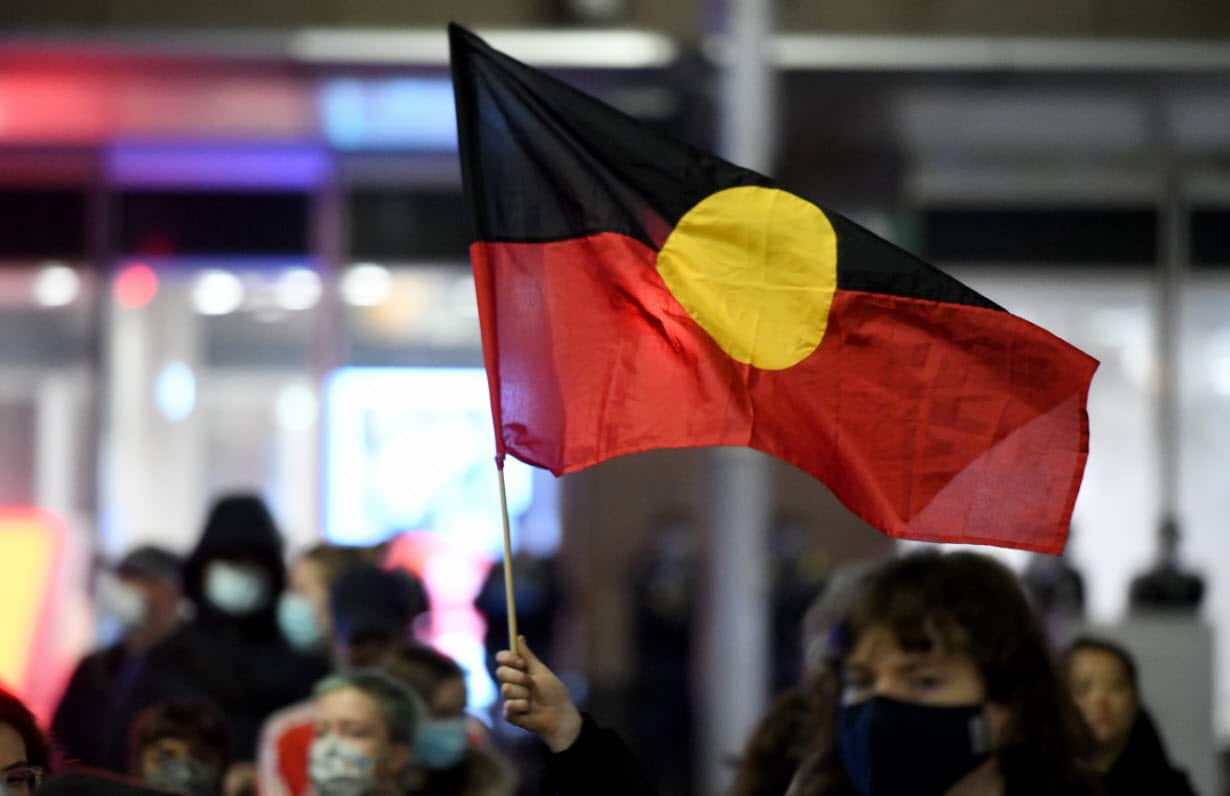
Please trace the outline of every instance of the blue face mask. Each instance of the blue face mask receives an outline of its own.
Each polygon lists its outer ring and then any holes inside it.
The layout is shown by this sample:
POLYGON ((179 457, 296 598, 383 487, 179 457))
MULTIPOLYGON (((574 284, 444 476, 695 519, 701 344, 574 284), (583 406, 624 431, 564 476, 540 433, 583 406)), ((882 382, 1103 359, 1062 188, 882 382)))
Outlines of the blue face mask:
POLYGON ((426 720, 419 728, 416 735, 414 747, 415 762, 424 767, 435 769, 447 769, 456 766, 464 756, 469 743, 465 718, 426 720))
POLYGON ((295 592, 284 592, 279 599, 277 610, 277 619, 281 632, 291 646, 297 650, 304 651, 315 648, 322 642, 324 634, 311 601, 303 595, 295 592))
POLYGON ((940 796, 989 757, 990 743, 982 705, 947 707, 919 705, 881 697, 873 697, 862 702, 842 707, 839 716, 839 748, 844 767, 859 796, 940 796))

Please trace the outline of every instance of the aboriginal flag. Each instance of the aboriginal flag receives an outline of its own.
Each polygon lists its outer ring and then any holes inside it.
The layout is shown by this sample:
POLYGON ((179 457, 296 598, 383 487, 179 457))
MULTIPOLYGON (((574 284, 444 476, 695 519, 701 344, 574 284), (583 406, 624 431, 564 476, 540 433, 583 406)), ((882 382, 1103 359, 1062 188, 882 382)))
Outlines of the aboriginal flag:
POLYGON ((470 248, 499 457, 507 453, 562 475, 617 456, 657 448, 734 445, 751 447, 790 462, 826 484, 850 509, 891 536, 920 540, 990 544, 1054 553, 1062 550, 1088 451, 1087 393, 1097 361, 840 215, 777 187, 773 180, 666 137, 586 94, 502 54, 459 26, 449 26, 464 189, 472 208, 475 238, 470 248))

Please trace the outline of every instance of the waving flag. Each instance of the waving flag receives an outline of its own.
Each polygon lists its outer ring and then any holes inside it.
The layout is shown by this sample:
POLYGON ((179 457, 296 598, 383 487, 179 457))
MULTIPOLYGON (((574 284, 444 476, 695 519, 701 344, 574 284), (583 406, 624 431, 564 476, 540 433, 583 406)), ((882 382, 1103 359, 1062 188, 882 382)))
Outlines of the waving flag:
POLYGON ((1088 451, 1086 396, 1097 361, 840 215, 779 188, 771 179, 665 137, 590 96, 502 54, 459 26, 449 26, 464 187, 473 212, 476 237, 471 249, 498 450, 562 475, 623 454, 659 448, 728 445, 748 446, 788 461, 823 482, 853 511, 891 536, 920 540, 1001 545, 1054 553, 1062 549, 1088 451))

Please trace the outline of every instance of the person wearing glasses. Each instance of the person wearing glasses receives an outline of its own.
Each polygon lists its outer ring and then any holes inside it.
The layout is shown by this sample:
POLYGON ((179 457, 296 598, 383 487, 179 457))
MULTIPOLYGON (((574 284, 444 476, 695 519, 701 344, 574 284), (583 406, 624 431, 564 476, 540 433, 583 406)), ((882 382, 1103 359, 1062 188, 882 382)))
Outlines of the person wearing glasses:
POLYGON ((48 769, 50 760, 50 745, 30 711, 16 696, 0 689, 0 793, 4 796, 23 796, 34 792, 41 783, 48 769))

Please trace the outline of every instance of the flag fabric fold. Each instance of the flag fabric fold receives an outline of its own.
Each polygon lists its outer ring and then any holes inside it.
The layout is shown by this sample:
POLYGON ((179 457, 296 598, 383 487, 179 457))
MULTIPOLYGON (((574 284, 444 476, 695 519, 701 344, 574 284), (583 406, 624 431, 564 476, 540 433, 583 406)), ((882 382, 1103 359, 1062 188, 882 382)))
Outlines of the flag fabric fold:
POLYGON ((598 100, 498 52, 461 27, 449 26, 463 180, 475 224, 471 249, 498 454, 509 454, 562 475, 617 456, 651 449, 719 445, 748 446, 788 461, 826 484, 850 509, 891 536, 921 540, 989 544, 1056 553, 1062 550, 1088 451, 1087 393, 1097 361, 841 215, 780 189, 771 179, 659 134, 598 100))

